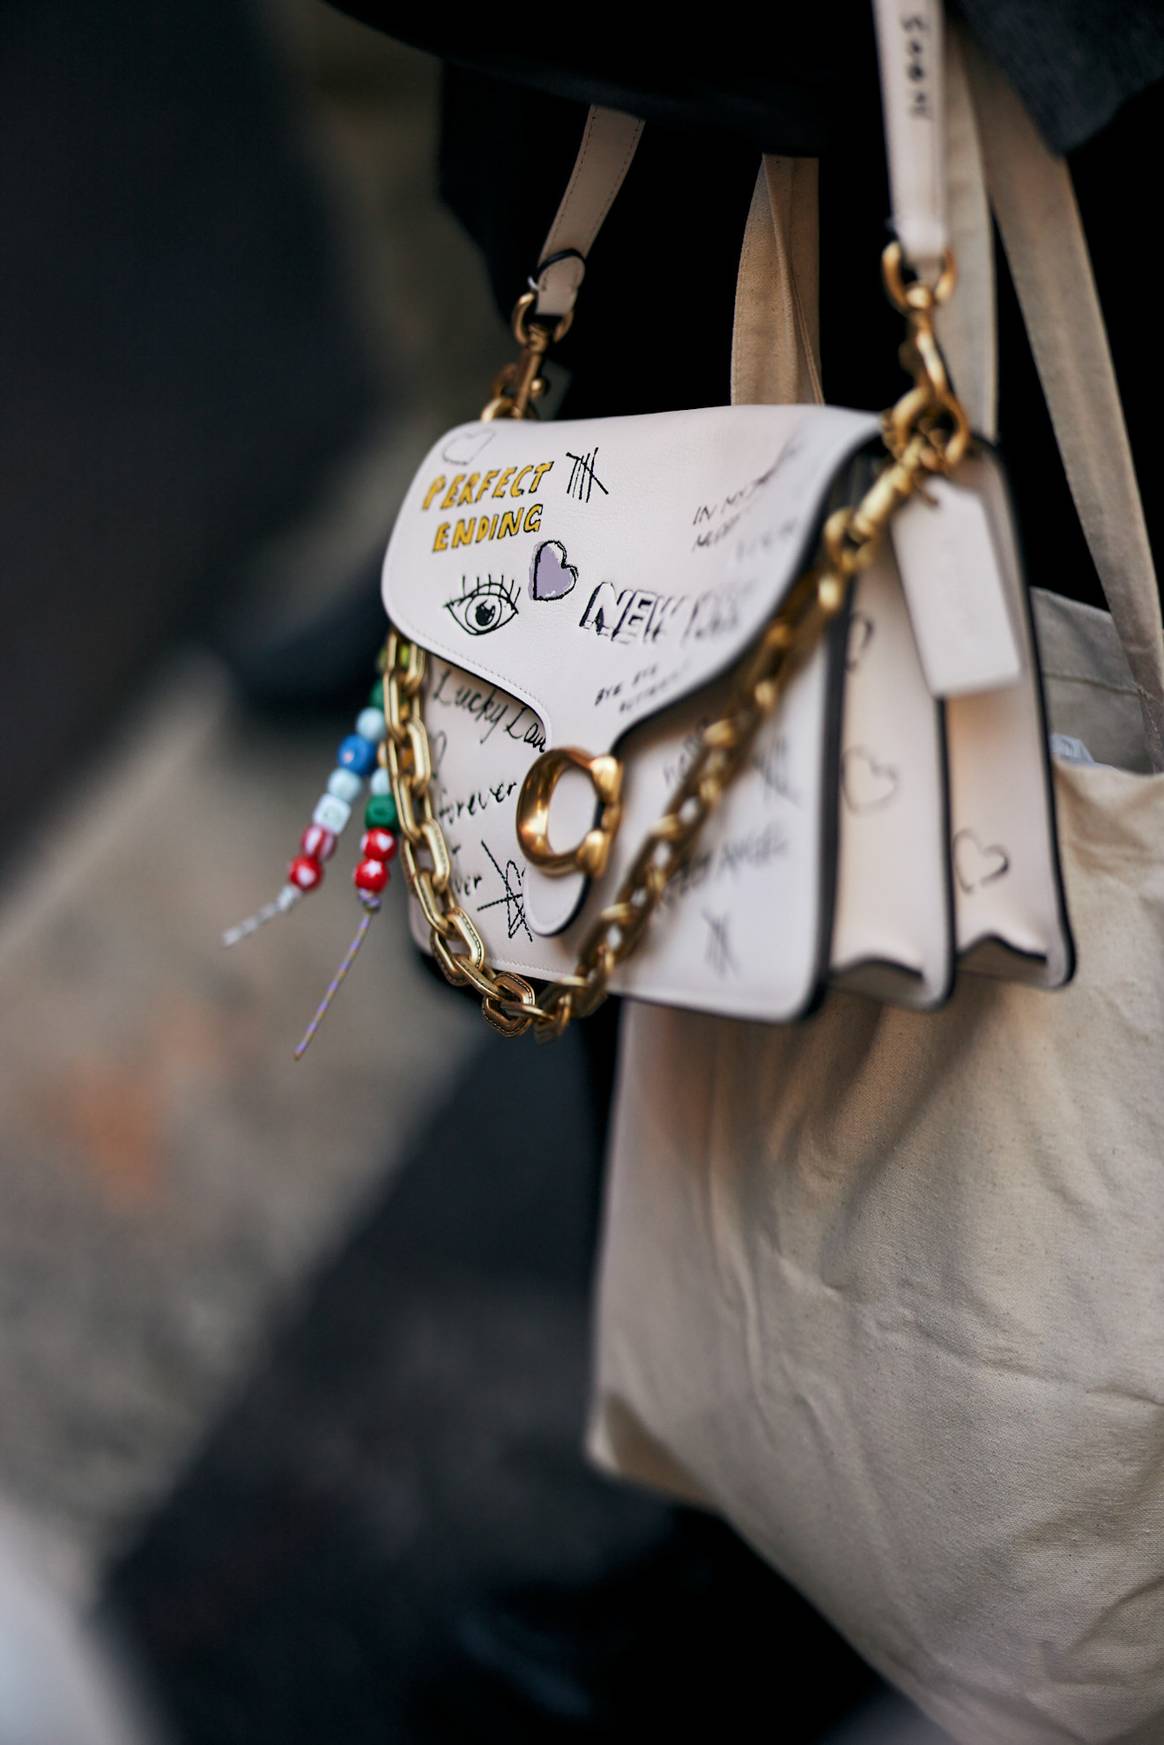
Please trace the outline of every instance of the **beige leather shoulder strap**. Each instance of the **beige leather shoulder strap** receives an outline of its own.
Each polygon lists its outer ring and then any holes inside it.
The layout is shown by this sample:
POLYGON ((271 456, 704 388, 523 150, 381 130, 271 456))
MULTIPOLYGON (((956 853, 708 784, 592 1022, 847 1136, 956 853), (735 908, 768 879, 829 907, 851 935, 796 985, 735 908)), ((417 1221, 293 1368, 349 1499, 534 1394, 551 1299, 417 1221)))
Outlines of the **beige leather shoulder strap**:
POLYGON ((619 112, 595 106, 590 109, 574 169, 545 242, 536 276, 532 283, 537 295, 537 315, 545 317, 561 317, 572 310, 585 270, 586 258, 629 169, 643 129, 642 121, 619 112))

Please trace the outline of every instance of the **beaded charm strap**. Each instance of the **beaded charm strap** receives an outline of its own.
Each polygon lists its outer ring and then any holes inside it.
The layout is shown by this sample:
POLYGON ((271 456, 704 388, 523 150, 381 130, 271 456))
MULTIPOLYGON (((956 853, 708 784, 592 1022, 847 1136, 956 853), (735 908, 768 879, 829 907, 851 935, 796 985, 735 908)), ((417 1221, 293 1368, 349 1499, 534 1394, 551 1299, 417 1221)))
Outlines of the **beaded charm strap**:
POLYGON ((331 858, 367 782, 370 792, 364 812, 364 830, 353 878, 364 912, 357 933, 294 1055, 301 1059, 359 951, 389 880, 389 864, 398 850, 395 836, 396 810, 382 756, 385 727, 382 680, 377 680, 351 734, 345 737, 338 748, 336 765, 300 839, 299 852, 289 864, 286 882, 277 895, 251 916, 222 933, 222 943, 229 948, 253 934, 269 921, 290 911, 304 895, 323 884, 325 862, 331 858))

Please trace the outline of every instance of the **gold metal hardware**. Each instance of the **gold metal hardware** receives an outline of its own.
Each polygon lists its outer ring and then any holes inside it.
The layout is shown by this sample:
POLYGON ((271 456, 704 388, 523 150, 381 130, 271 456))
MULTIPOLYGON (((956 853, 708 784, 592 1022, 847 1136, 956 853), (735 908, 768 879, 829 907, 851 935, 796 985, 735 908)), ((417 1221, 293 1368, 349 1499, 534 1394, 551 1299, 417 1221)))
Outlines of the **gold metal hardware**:
MULTIPOLYGON (((949 253, 935 284, 907 279, 901 249, 893 243, 882 258, 886 289, 908 323, 901 357, 915 384, 883 418, 883 438, 890 457, 857 505, 837 510, 825 522, 819 559, 793 585, 780 608, 740 663, 727 711, 703 731, 695 757, 627 869, 613 900, 595 918, 582 943, 574 972, 536 990, 522 976, 493 969, 481 934, 451 892, 451 858, 432 804, 430 747, 422 713, 426 653, 391 631, 384 655, 384 701, 387 735, 380 751, 397 806, 405 876, 429 926, 433 954, 449 982, 478 992, 486 1019, 504 1035, 551 1040, 604 1002, 613 973, 636 949, 669 885, 689 859, 706 821, 743 765, 761 725, 776 710, 790 677, 843 607, 853 579, 873 558, 892 515, 936 473, 951 473, 971 441, 968 421, 949 380, 934 331, 934 311, 953 291, 957 271, 949 253)), ((564 748, 540 757, 523 784, 519 814, 533 780, 526 824, 540 825, 540 844, 553 859, 566 858, 573 871, 589 837, 569 857, 555 856, 545 833, 550 796, 566 767, 586 769, 607 809, 620 803, 617 787, 609 800, 595 779, 595 767, 609 761, 564 748)), ((509 368, 526 373, 499 378, 487 417, 527 416, 521 383, 534 398, 527 357, 509 368)), ((529 353, 541 357, 561 326, 538 351, 524 318, 533 302, 532 292, 515 311, 515 334, 529 353)), ((520 832, 523 849, 533 860, 526 832, 520 832)))
POLYGON ((526 857, 549 876, 560 876, 577 871, 595 879, 604 873, 621 818, 622 765, 613 754, 592 755, 575 747, 556 747, 544 752, 528 770, 519 793, 516 816, 519 841, 526 857), (549 838, 549 814, 553 795, 562 776, 571 768, 588 776, 602 808, 598 821, 574 848, 558 852, 552 848, 549 838))
POLYGON ((559 342, 570 329, 574 312, 568 311, 552 327, 544 321, 530 318, 537 301, 536 293, 531 290, 522 295, 515 306, 512 321, 514 336, 522 349, 519 358, 504 366, 494 379, 490 399, 480 416, 483 421, 536 417, 536 411, 531 403, 545 393, 548 384, 541 371, 550 346, 559 342))

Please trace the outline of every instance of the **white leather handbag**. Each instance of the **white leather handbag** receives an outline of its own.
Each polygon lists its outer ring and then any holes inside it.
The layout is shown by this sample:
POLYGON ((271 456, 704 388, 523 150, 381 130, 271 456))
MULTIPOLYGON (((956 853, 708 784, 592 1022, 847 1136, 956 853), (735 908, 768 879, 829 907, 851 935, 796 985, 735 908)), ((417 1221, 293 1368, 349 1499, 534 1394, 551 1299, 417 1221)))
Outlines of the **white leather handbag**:
MULTIPOLYGON (((640 124, 595 109, 540 267, 514 318, 523 356, 503 374, 482 420, 447 433, 424 461, 402 506, 384 564, 384 599, 394 630, 386 659, 387 753, 417 934, 452 982, 477 988, 487 1017, 506 1034, 554 1035, 613 992, 676 1007, 772 1021, 806 1016, 832 986, 927 1011, 947 1001, 959 969, 1056 989, 1070 980, 1074 957, 1057 855, 1053 792, 1037 650, 1000 465, 988 442, 973 434, 938 345, 948 319, 955 349, 976 320, 957 311, 953 241, 967 240, 971 305, 981 300, 985 203, 955 180, 947 202, 941 10, 884 6, 878 10, 898 239, 886 252, 886 286, 905 318, 911 387, 885 417, 813 404, 748 405, 547 425, 530 418, 545 352, 570 321, 588 247, 628 167, 640 124)), ((787 241, 806 234, 805 176, 770 164, 766 189, 780 201, 779 176, 801 192, 767 243, 751 223, 740 285, 767 275, 767 288, 738 319, 733 371, 788 372, 787 359, 765 354, 763 296, 774 293, 791 315, 781 348, 810 399, 816 378, 787 241)), ((956 115, 962 126, 969 106, 958 80, 956 115)))

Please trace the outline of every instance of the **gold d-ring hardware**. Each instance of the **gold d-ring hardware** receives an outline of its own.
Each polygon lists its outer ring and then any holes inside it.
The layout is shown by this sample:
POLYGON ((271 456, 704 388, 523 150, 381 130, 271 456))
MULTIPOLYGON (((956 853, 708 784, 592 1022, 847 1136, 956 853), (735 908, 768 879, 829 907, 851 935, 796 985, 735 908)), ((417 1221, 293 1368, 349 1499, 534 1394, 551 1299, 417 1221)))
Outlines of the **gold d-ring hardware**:
POLYGON ((604 873, 621 818, 622 764, 611 753, 594 756, 576 747, 558 747, 543 753, 528 771, 519 794, 517 809, 517 832, 524 855, 543 872, 554 877, 577 871, 597 879, 604 873), (561 778, 571 768, 587 775, 602 806, 598 822, 573 849, 557 852, 549 841, 549 813, 553 795, 561 778))

